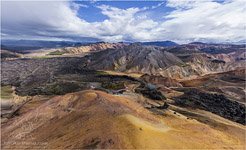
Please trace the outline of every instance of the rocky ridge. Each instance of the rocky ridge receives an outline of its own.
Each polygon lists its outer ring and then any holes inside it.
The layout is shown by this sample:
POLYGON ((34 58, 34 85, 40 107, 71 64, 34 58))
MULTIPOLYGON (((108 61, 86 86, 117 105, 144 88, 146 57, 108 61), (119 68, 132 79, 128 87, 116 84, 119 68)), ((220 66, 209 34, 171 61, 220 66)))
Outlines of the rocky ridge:
POLYGON ((61 52, 63 52, 69 54, 81 54, 85 53, 96 52, 108 49, 116 49, 121 48, 127 45, 123 43, 112 43, 100 42, 98 43, 94 43, 81 46, 75 47, 66 47, 62 49, 61 48, 61 52))

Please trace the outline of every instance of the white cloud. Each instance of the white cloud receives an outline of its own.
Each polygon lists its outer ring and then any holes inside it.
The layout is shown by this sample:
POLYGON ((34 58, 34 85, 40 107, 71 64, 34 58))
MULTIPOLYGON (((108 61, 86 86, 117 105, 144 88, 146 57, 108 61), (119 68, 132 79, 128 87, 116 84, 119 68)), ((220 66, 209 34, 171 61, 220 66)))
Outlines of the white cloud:
POLYGON ((109 18, 102 22, 98 22, 93 24, 98 30, 98 33, 97 33, 99 37, 105 40, 114 41, 118 41, 137 40, 148 40, 149 34, 148 36, 148 31, 155 27, 158 23, 144 17, 139 14, 137 14, 144 10, 145 9, 135 8, 121 9, 104 5, 101 6, 97 6, 102 10, 102 14, 106 15, 109 18))
POLYGON ((212 0, 168 0, 167 2, 167 6, 170 7, 176 8, 179 9, 188 9, 196 7, 196 6, 201 4, 204 3, 214 1, 212 0))
POLYGON ((87 9, 87 5, 78 4, 66 1, 40 2, 2 2, 2 33, 3 37, 15 37, 19 38, 28 37, 37 37, 41 36, 49 38, 70 38, 89 37, 98 38, 107 41, 144 41, 167 40, 172 40, 180 42, 194 41, 195 40, 216 41, 220 42, 227 41, 237 41, 246 39, 245 27, 246 13, 246 8, 245 1, 241 0, 227 1, 222 3, 206 0, 202 0, 198 1, 194 0, 167 0, 167 6, 170 7, 175 8, 175 10, 162 16, 160 14, 156 14, 167 21, 157 21, 152 19, 145 15, 146 11, 153 11, 156 7, 161 7, 165 3, 160 3, 153 7, 135 8, 122 9, 106 5, 97 6, 101 11, 102 14, 108 17, 106 20, 99 22, 88 22, 78 17, 78 8, 87 9))
POLYGON ((13 36, 18 36, 23 37, 32 35, 41 36, 79 36, 79 34, 83 32, 83 36, 90 36, 91 33, 87 32, 90 27, 90 24, 76 16, 77 11, 71 9, 69 2, 57 1, 52 1, 48 2, 42 1, 3 1, 1 6, 2 10, 1 16, 2 20, 2 31, 13 36))
MULTIPOLYGON (((170 20, 163 22, 161 26, 171 32, 174 37, 179 37, 181 41, 182 39, 191 40, 196 39, 200 40, 204 39, 212 41, 234 41, 241 40, 246 38, 245 27, 245 20, 246 8, 245 1, 239 0, 234 0, 236 1, 231 1, 220 3, 209 1, 199 1, 199 3, 188 3, 184 4, 186 9, 178 9, 172 12, 165 17, 170 20)), ((173 3, 172 2, 167 5, 177 8, 180 8, 180 5, 169 5, 173 3)))
POLYGON ((151 9, 155 9, 165 4, 165 2, 162 2, 156 5, 157 6, 152 6, 151 9))

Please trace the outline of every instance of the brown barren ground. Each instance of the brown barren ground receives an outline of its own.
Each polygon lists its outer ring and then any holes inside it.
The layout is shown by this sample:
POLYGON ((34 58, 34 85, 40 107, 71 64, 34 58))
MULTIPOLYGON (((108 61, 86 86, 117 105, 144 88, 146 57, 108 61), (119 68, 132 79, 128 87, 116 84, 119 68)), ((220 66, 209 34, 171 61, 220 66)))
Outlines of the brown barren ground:
POLYGON ((190 149, 194 148, 199 149, 245 149, 245 142, 243 138, 245 134, 245 127, 241 125, 231 123, 223 124, 225 128, 218 129, 202 123, 194 119, 189 119, 185 116, 180 114, 175 114, 170 110, 165 111, 165 115, 158 115, 151 112, 138 103, 123 96, 113 96, 100 91, 88 90, 54 97, 32 109, 20 115, 8 120, 6 123, 2 124, 1 135, 2 149, 30 148, 35 149, 41 148, 54 149, 63 149, 80 148, 78 149, 104 148, 117 149, 115 148, 127 149, 137 148, 152 149, 156 148, 163 149, 190 149), (230 134, 226 131, 228 127, 232 127, 237 134, 230 134))

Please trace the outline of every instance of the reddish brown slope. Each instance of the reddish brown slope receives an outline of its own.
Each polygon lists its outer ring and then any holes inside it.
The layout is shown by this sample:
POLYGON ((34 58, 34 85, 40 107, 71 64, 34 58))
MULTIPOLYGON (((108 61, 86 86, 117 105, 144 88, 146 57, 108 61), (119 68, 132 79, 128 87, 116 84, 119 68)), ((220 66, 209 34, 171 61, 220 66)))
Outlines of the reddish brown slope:
MULTIPOLYGON (((18 117, 13 119, 2 125, 2 149, 29 148, 33 149, 44 148, 50 149, 93 148, 108 148, 112 149, 119 148, 143 148, 151 149, 155 148, 164 149, 177 149, 184 148, 189 149, 194 148, 198 149, 205 148, 243 148, 245 142, 235 135, 242 135, 245 130, 242 126, 230 124, 230 128, 238 132, 231 135, 227 130, 216 130, 207 125, 200 123, 195 120, 191 120, 181 115, 175 115, 171 110, 165 111, 165 116, 155 115, 137 103, 133 99, 122 96, 114 96, 98 91, 83 91, 81 92, 73 93, 62 96, 58 96, 49 100, 36 108, 18 117)), ((227 122, 224 126, 228 129, 227 122)))

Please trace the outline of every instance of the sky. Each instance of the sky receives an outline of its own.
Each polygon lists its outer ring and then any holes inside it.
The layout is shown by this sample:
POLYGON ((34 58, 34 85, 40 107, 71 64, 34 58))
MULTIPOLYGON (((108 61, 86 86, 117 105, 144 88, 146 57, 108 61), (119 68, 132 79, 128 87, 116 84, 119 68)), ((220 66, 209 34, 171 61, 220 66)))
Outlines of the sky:
POLYGON ((22 1, 18 0, 12 1, 3 0, 1 3, 1 39, 8 39, 56 40, 80 41, 84 39, 97 39, 101 41, 112 42, 162 41, 169 40, 180 43, 187 43, 196 41, 205 42, 236 42, 246 40, 246 4, 245 0, 179 0, 153 1, 73 1, 69 0, 65 1, 53 0, 55 1, 40 1, 30 0, 22 1))

